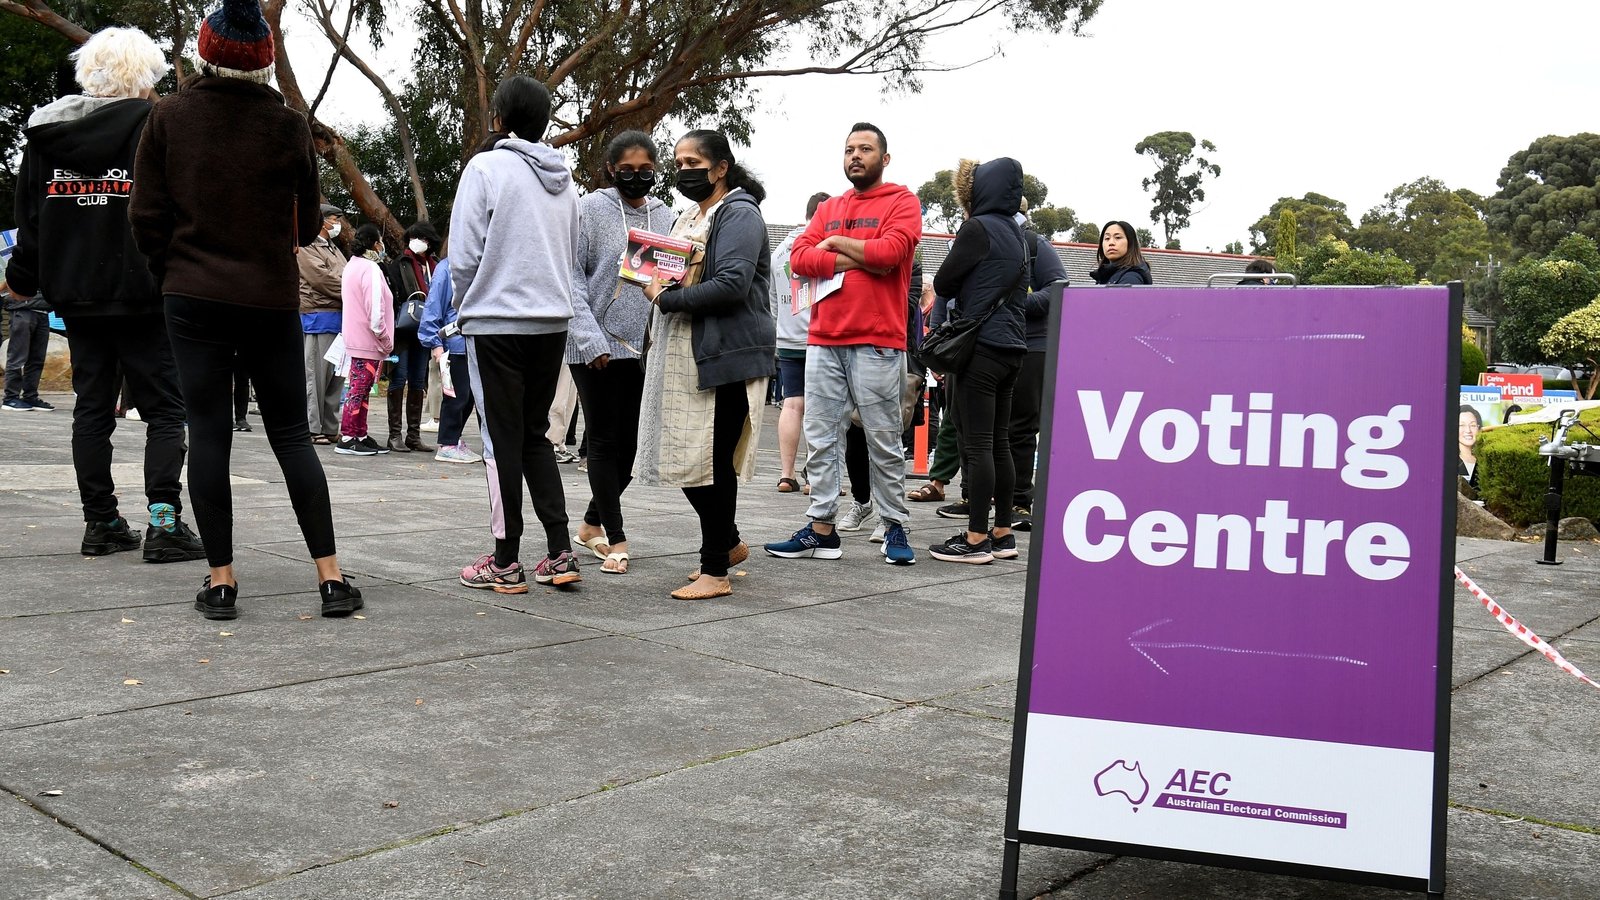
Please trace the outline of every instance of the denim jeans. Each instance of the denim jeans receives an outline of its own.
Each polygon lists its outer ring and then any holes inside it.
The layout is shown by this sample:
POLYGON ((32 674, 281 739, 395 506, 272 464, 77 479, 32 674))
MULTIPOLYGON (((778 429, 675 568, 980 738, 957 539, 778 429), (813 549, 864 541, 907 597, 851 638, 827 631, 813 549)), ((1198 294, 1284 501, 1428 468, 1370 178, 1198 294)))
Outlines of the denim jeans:
POLYGON ((904 524, 910 519, 904 502, 905 463, 901 441, 901 395, 906 374, 903 351, 869 346, 809 346, 806 358, 805 414, 803 428, 809 451, 805 474, 812 487, 809 517, 815 521, 832 524, 837 513, 843 462, 842 443, 845 423, 852 409, 859 410, 866 438, 871 472, 871 495, 883 520, 904 524))

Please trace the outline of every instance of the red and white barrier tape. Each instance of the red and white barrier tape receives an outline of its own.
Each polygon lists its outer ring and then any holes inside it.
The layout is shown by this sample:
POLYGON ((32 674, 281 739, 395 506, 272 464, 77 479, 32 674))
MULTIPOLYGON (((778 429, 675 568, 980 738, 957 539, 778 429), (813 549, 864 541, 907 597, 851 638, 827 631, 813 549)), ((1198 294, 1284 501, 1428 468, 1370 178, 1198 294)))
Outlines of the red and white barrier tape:
POLYGON ((1476 597, 1504 628, 1528 646, 1538 652, 1564 671, 1593 687, 1600 688, 1600 684, 1586 675, 1535 633, 1520 623, 1508 612, 1491 598, 1469 577, 1457 566, 1454 571, 1457 581, 1476 597))

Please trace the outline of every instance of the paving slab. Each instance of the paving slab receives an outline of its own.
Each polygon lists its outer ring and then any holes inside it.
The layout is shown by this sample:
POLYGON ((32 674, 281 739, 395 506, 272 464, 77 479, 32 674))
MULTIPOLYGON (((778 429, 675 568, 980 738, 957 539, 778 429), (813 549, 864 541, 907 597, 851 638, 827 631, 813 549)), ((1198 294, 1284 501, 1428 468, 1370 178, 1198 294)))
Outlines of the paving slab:
MULTIPOLYGON (((0 592, 0 618, 93 610, 120 610, 192 601, 208 570, 204 561, 158 564, 144 563, 136 550, 101 557, 84 557, 78 554, 42 556, 6 566, 5 590, 0 592)), ((315 568, 302 549, 299 561, 242 547, 235 549, 235 567, 247 597, 261 597, 308 591, 315 586, 315 568)))
MULTIPOLYGON (((1600 856, 1600 837, 1460 810, 1448 811, 1448 841, 1445 896, 1450 900, 1591 900, 1594 896, 1593 865, 1600 856)), ((1120 858, 1044 896, 1043 900, 1238 900, 1404 900, 1421 894, 1328 881, 1259 874, 1126 857, 1120 858)), ((1038 850, 1023 848, 1024 857, 1038 850)))
POLYGON ((1489 585, 1497 583, 1521 583, 1560 586, 1579 586, 1592 583, 1600 576, 1600 544, 1585 542, 1560 542, 1558 556, 1561 565, 1551 566, 1541 565, 1537 560, 1543 557, 1542 543, 1516 543, 1507 551, 1473 558, 1459 567, 1492 594, 1489 585))
MULTIPOLYGON (((991 898, 998 887, 1010 732, 1005 724, 922 707, 890 713, 763 749, 344 864, 303 874, 237 895, 240 900, 301 900, 358 895, 379 900, 434 897, 473 898, 535 897, 543 899, 645 896, 662 899, 720 897, 810 900, 906 897, 991 898)), ((1041 850, 1029 854, 1022 881, 1040 891, 1056 877, 1099 863, 1106 857, 1073 851, 1041 850)))
MULTIPOLYGON (((1600 829, 1600 779, 1595 778, 1595 760, 1600 757, 1600 729, 1596 728, 1600 691, 1565 673, 1540 655, 1528 655, 1505 669, 1456 691, 1453 703, 1450 796, 1459 803, 1600 829)), ((1587 641, 1557 641, 1555 645, 1574 664, 1590 674, 1600 672, 1600 643, 1587 641)))
POLYGON ((957 691, 925 701, 928 705, 983 717, 993 718, 1009 722, 1014 719, 1017 682, 1014 679, 973 689, 957 691))
POLYGON ((1502 553, 1526 549, 1528 545, 1518 542, 1504 541, 1476 538, 1456 538, 1455 560, 1458 565, 1473 560, 1502 553))
POLYGON ((38 802, 187 889, 209 896, 397 842, 421 838, 458 823, 556 803, 752 747, 788 739, 886 709, 885 701, 626 638, 607 639, 323 681, 0 733, 0 765, 6 788, 27 797, 52 788, 64 794, 38 802))
MULTIPOLYGON (((1552 583, 1510 580, 1499 578, 1474 579, 1480 588, 1522 623, 1544 637, 1552 638, 1600 618, 1600 590, 1594 589, 1600 580, 1599 574, 1593 579, 1557 580, 1552 583)), ((1455 591, 1454 615, 1456 627, 1480 630, 1503 630, 1501 626, 1475 597, 1458 585, 1455 591)))
POLYGON ((370 587, 362 618, 323 619, 314 592, 240 600, 241 618, 230 622, 206 621, 195 614, 190 603, 21 618, 5 626, 10 648, 2 662, 10 671, 0 692, 0 730, 240 692, 262 690, 315 680, 592 639, 602 632, 509 610, 440 597, 433 593, 397 586, 370 587), (425 643, 413 639, 419 631, 430 635, 425 643))
POLYGON ((47 898, 55 900, 162 900, 184 896, 16 798, 0 795, 0 869, 5 875, 0 881, 0 896, 11 898, 47 898))

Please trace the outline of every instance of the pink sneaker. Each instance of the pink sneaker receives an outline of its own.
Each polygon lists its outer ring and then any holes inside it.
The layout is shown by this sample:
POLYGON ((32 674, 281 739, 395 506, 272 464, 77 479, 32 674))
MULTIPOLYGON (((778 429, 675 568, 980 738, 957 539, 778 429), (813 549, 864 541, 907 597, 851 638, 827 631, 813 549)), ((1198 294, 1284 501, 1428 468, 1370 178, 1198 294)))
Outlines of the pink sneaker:
POLYGON ((538 583, 545 584, 563 585, 577 582, 581 580, 577 558, 570 550, 563 550, 556 557, 543 559, 535 568, 535 578, 538 583))
POLYGON ((504 568, 496 567, 493 562, 493 554, 485 554, 463 569, 461 573, 460 582, 465 586, 477 589, 490 589, 502 594, 521 594, 529 591, 521 562, 515 562, 504 568))

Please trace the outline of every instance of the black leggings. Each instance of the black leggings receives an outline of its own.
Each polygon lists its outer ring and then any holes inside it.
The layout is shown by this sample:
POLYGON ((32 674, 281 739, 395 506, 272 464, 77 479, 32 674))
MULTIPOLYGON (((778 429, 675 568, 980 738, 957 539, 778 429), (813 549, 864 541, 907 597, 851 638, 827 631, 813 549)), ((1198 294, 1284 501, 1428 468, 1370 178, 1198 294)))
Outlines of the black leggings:
POLYGON ((473 393, 484 434, 484 455, 491 501, 491 531, 495 539, 495 565, 503 567, 520 560, 520 543, 524 528, 522 512, 522 480, 526 479, 534 510, 545 530, 549 558, 571 549, 563 485, 553 445, 544 437, 564 358, 567 332, 548 334, 504 334, 469 336, 468 355, 473 393))
POLYGON ((737 472, 734 465, 734 454, 749 410, 745 381, 740 381, 719 386, 716 390, 712 454, 713 484, 682 490, 699 517, 702 537, 700 552, 702 574, 718 577, 728 576, 729 552, 741 541, 737 525, 737 472))
POLYGON ((321 463, 310 442, 306 408, 302 332, 296 310, 266 310, 168 294, 165 299, 166 318, 190 426, 189 483, 192 510, 212 568, 232 565, 233 522, 229 470, 233 422, 233 388, 236 376, 245 376, 254 387, 266 434, 284 477, 299 526, 313 560, 335 555, 335 541, 328 487, 321 463))
POLYGON ((845 462, 851 496, 858 503, 865 504, 871 501, 871 475, 868 449, 864 430, 861 425, 851 422, 848 426, 845 438, 845 462))
POLYGON ((570 365, 584 413, 589 482, 592 498, 583 519, 591 527, 604 527, 608 544, 626 542, 620 497, 631 482, 638 441, 638 429, 645 372, 637 359, 611 360, 604 368, 596 369, 586 365, 570 365))
POLYGON ((980 534, 989 532, 988 512, 992 502, 995 511, 994 524, 995 528, 1010 528, 1016 472, 1010 451, 1009 434, 1014 389, 1022 366, 1024 352, 998 350, 979 344, 971 362, 956 381, 957 403, 965 476, 970 485, 968 530, 980 534))

